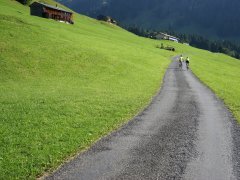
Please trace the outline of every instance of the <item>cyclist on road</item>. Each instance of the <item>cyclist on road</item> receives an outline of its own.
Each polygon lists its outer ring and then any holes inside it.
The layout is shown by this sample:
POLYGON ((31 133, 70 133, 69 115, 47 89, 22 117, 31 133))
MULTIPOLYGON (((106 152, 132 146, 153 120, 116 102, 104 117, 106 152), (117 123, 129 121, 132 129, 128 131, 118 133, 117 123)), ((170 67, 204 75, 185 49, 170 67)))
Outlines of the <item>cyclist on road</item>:
POLYGON ((179 59, 179 68, 183 69, 182 68, 183 58, 182 54, 179 59))
POLYGON ((190 65, 189 59, 190 61, 189 57, 187 57, 185 62, 186 64, 187 71, 189 68, 189 63, 190 65))

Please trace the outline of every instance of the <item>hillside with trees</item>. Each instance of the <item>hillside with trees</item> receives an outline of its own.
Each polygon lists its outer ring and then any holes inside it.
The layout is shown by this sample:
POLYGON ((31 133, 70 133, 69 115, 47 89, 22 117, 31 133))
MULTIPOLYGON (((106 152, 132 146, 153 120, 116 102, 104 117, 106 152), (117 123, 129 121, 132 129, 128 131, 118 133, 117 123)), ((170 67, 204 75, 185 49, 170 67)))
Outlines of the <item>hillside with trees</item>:
POLYGON ((240 16, 240 2, 236 0, 229 1, 225 0, 220 0, 216 2, 215 0, 184 0, 180 1, 176 0, 130 0, 126 1, 122 0, 71 0, 73 1, 65 0, 59 0, 76 11, 96 18, 100 14, 108 15, 112 17, 123 24, 128 25, 134 24, 141 27, 151 29, 164 29, 172 31, 173 30, 177 32, 201 35, 208 38, 217 39, 225 39, 240 42, 240 21, 238 17, 240 16))
MULTIPOLYGON (((180 43, 186 43, 194 47, 202 49, 212 51, 210 52, 222 53, 233 57, 239 59, 240 57, 240 45, 237 44, 227 40, 211 40, 199 35, 193 34, 178 33, 173 31, 165 31, 165 33, 170 34, 179 38, 180 39, 180 43)), ((124 28, 133 33, 139 36, 155 39, 156 39, 155 34, 158 34, 162 32, 160 31, 143 29, 136 26, 124 26, 124 28)))

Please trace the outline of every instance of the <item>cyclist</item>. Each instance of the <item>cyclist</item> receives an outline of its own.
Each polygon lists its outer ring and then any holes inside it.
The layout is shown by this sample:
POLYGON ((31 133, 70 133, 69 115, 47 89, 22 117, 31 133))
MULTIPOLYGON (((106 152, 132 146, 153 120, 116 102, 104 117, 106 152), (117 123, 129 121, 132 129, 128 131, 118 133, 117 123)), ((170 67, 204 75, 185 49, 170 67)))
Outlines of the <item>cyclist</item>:
POLYGON ((187 57, 185 62, 186 64, 187 71, 189 68, 189 63, 190 65, 189 59, 190 61, 189 57, 187 57))
POLYGON ((182 54, 179 59, 179 68, 183 69, 182 68, 183 58, 182 54))

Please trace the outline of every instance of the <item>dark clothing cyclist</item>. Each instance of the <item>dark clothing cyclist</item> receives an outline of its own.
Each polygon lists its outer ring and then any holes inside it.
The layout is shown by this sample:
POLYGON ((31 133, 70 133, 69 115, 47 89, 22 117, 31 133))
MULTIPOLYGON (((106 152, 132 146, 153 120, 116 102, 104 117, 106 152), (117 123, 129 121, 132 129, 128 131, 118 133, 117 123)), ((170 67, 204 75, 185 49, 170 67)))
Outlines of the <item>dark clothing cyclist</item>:
POLYGON ((189 68, 189 63, 190 65, 189 58, 188 56, 186 60, 187 61, 185 61, 187 69, 189 68))

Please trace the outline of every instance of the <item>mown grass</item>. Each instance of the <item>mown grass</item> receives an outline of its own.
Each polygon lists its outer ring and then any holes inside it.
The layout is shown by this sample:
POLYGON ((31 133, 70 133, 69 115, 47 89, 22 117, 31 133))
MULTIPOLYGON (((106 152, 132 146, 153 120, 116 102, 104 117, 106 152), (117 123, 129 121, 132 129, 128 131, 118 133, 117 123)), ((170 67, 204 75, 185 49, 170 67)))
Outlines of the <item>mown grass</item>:
POLYGON ((170 53, 156 48, 157 41, 140 38, 116 26, 97 21, 84 16, 75 14, 75 25, 69 25, 51 20, 30 16, 28 7, 23 6, 14 1, 6 0, 0 0, 0 7, 0 141, 0 179, 33 179, 37 176, 56 167, 69 157, 86 148, 102 136, 106 134, 131 118, 147 105, 160 86, 165 70, 169 63, 170 53))
POLYGON ((233 113, 239 123, 240 121, 240 60, 235 59, 226 55, 218 53, 212 53, 208 51, 198 49, 184 45, 168 42, 171 45, 177 47, 178 51, 185 56, 189 56, 191 58, 190 63, 191 61, 191 68, 194 73, 198 78, 214 91, 219 98, 222 99, 229 108, 233 113))

